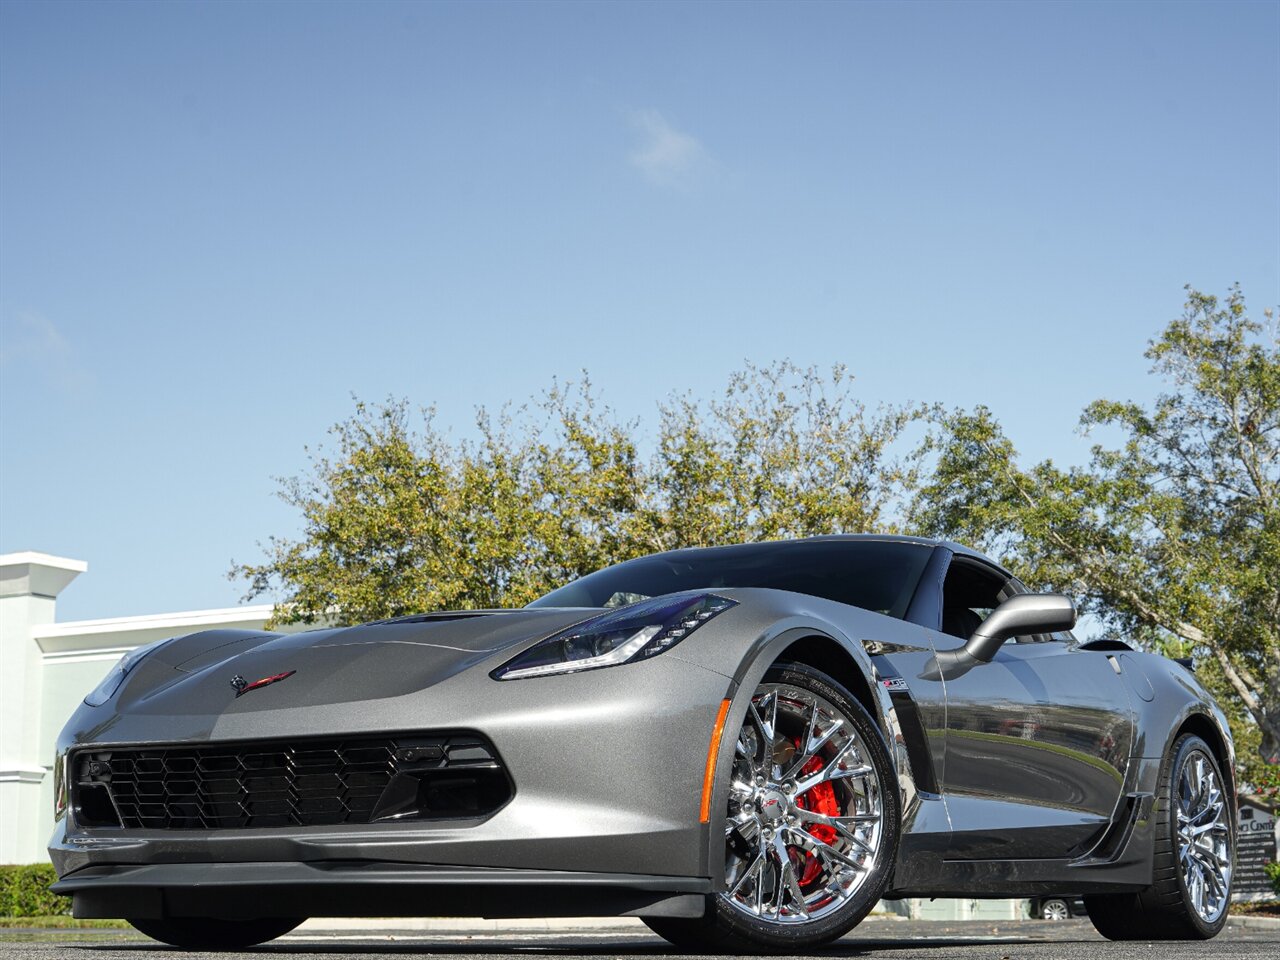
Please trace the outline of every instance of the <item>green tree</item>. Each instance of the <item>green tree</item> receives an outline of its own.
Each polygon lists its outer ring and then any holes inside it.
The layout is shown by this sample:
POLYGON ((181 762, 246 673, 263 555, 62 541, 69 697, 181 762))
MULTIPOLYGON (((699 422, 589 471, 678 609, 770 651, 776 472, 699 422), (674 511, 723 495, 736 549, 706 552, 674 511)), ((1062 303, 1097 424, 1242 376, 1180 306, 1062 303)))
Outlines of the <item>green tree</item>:
POLYGON ((588 383, 554 387, 536 402, 496 417, 478 412, 476 439, 455 442, 437 428, 430 409, 416 420, 404 400, 364 405, 330 431, 331 452, 311 454, 308 473, 281 482, 280 496, 304 518, 299 539, 271 538, 261 563, 233 565, 231 576, 248 580, 247 599, 268 595, 281 599, 277 621, 350 623, 426 610, 520 605, 578 576, 637 555, 684 546, 886 528, 914 482, 915 458, 898 452, 908 427, 923 416, 923 408, 867 408, 853 396, 853 379, 839 366, 828 374, 783 362, 734 374, 722 398, 706 403, 682 397, 660 407, 654 453, 645 460, 636 450, 639 423, 619 423, 588 383))
POLYGON ((309 453, 311 467, 307 475, 281 480, 280 496, 302 514, 303 530, 299 540, 271 537, 262 563, 233 565, 231 577, 248 580, 247 600, 266 594, 281 597, 276 622, 357 622, 429 610, 522 605, 560 583, 596 569, 618 552, 619 528, 634 507, 640 481, 634 447, 626 430, 599 413, 587 386, 579 396, 554 388, 537 410, 491 418, 482 410, 477 416, 477 440, 455 443, 435 426, 433 410, 425 410, 415 428, 408 404, 400 399, 373 406, 358 401, 354 415, 330 429, 332 453, 309 453))
POLYGON ((931 442, 936 467, 913 505, 918 528, 980 545, 999 555, 1031 583, 1075 593, 1106 627, 1157 649, 1195 655, 1199 671, 1231 714, 1250 780, 1264 779, 1259 758, 1280 759, 1280 411, 1280 353, 1272 314, 1262 324, 1250 319, 1238 287, 1222 300, 1189 289, 1185 312, 1152 341, 1146 355, 1169 387, 1151 406, 1102 400, 1085 410, 1082 426, 1117 428, 1124 442, 1115 449, 1096 444, 1088 466, 1064 470, 1047 461, 1024 469, 991 412, 983 408, 946 415, 931 442))
POLYGON ((871 410, 853 394, 854 379, 843 365, 835 365, 828 374, 782 362, 764 367, 749 365, 732 376, 721 397, 705 403, 684 395, 661 406, 657 450, 649 470, 645 501, 636 519, 636 535, 645 552, 692 546, 895 529, 904 502, 916 485, 919 455, 902 449, 910 427, 928 414, 924 406, 883 406, 871 410))

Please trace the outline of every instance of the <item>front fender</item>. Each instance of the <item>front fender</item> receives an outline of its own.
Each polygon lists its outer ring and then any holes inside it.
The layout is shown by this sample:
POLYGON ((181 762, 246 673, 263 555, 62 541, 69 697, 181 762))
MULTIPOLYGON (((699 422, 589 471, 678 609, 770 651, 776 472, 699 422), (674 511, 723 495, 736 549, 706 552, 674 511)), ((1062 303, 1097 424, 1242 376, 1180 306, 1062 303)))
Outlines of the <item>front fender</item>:
MULTIPOLYGON (((910 811, 920 802, 896 711, 862 642, 868 639, 896 641, 907 639, 903 634, 920 630, 901 621, 811 597, 770 590, 734 591, 741 604, 734 618, 722 618, 717 630, 695 635, 699 643, 685 643, 675 653, 683 659, 725 672, 732 682, 728 696, 732 698, 716 758, 710 809, 714 811, 707 832, 707 858, 716 890, 724 883, 723 835, 714 812, 726 809, 737 733, 744 723, 751 698, 770 667, 786 657, 786 651, 800 641, 818 638, 834 643, 848 659, 849 669, 857 672, 870 696, 872 715, 894 764, 904 824, 910 811), (724 667, 737 663, 731 675, 724 667)), ((913 633, 909 639, 920 643, 921 637, 913 633)), ((850 690, 861 701, 860 690, 850 690)))

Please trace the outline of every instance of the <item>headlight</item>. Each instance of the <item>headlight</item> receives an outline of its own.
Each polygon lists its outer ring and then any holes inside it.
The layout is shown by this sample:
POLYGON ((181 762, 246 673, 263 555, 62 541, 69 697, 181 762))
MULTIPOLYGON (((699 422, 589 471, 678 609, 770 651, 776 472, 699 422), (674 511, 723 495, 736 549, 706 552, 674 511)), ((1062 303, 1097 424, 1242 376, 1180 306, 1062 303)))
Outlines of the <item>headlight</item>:
POLYGON ((593 618, 539 642, 492 673, 494 679, 505 680, 583 671, 645 659, 671 648, 708 620, 735 605, 736 601, 708 594, 695 595, 684 594, 674 597, 663 597, 642 601, 593 618))
POLYGON ((100 706, 109 700, 116 692, 126 677, 137 665, 145 657, 174 638, 170 638, 136 648, 123 656, 112 668, 100 684, 84 698, 84 702, 91 706, 100 706))

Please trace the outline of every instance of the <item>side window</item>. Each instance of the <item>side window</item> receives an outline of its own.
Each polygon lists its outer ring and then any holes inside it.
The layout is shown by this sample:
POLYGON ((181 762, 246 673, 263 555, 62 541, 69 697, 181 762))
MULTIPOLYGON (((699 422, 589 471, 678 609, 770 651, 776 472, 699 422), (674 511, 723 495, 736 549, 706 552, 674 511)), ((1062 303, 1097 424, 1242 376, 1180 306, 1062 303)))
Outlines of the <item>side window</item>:
MULTIPOLYGON (((1031 592, 1017 578, 1008 578, 983 564, 956 556, 952 562, 943 585, 943 609, 942 632, 965 641, 1002 601, 1010 597, 1031 592)), ((1050 634, 1031 634, 1010 638, 1007 643, 1070 641, 1070 633, 1050 634)))
POLYGON ((957 556, 952 561, 943 584, 943 603, 942 632, 965 641, 1001 601, 1007 580, 995 571, 957 556))

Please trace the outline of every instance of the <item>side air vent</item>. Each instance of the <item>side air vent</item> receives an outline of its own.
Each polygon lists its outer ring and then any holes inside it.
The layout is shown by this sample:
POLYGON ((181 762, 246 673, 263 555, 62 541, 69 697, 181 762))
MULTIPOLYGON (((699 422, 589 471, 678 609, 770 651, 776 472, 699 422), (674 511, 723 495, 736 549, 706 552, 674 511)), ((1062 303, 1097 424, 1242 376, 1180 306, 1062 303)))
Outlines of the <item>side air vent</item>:
POLYGON ((1132 793, 1124 797, 1111 823, 1086 854, 1072 861, 1070 866, 1094 866, 1115 861, 1126 848, 1137 820, 1150 816, 1154 795, 1147 793, 1132 793))

